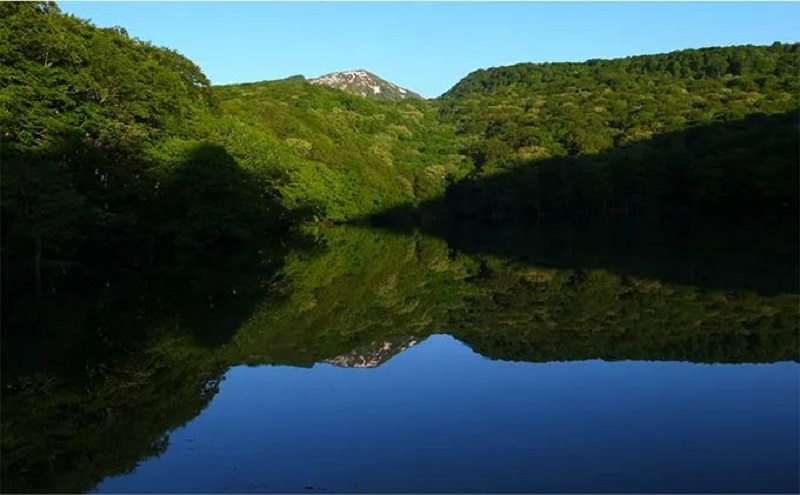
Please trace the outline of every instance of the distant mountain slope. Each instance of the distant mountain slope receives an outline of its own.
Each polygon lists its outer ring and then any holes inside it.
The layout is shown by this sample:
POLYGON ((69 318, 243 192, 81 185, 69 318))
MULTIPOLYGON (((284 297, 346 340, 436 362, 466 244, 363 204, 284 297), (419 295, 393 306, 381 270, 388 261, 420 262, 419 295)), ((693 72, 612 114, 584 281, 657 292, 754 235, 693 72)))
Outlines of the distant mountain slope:
MULTIPOLYGON (((696 212, 757 215, 769 211, 789 216, 797 202, 797 113, 800 107, 800 43, 774 45, 715 47, 607 60, 591 60, 581 63, 521 64, 473 72, 440 98, 440 121, 455 125, 464 146, 460 149, 476 166, 467 179, 480 186, 481 196, 467 188, 461 204, 450 215, 467 212, 483 217, 527 219, 545 215, 604 215, 665 214, 683 208, 696 212)), ((448 188, 448 200, 455 201, 458 185, 448 188)))
MULTIPOLYGON (((701 80, 722 80, 729 90, 756 91, 768 89, 789 91, 798 89, 797 76, 800 66, 800 43, 776 43, 769 46, 750 45, 689 49, 659 54, 640 55, 613 59, 594 59, 583 62, 527 63, 476 70, 462 79, 452 88, 442 95, 443 99, 481 95, 504 95, 557 94, 565 92, 608 91, 625 92, 635 88, 639 92, 655 94, 664 91, 670 83, 691 90, 690 86, 701 80), (638 87, 642 81, 648 83, 649 87, 638 87)), ((710 85, 698 84, 705 89, 710 85)))
POLYGON ((348 93, 357 95, 371 99, 396 101, 412 99, 423 99, 420 95, 385 80, 365 70, 353 70, 327 74, 315 79, 310 79, 310 83, 339 89, 348 93))

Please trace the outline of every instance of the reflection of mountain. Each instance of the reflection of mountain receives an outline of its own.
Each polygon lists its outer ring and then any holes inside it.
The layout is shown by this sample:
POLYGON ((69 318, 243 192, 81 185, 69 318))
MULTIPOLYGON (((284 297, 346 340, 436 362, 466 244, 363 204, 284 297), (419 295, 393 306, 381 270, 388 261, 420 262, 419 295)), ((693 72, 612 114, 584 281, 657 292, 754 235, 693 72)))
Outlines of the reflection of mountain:
POLYGON ((309 366, 369 345, 374 342, 400 341, 411 336, 424 337, 434 327, 440 328, 447 321, 447 313, 461 305, 465 287, 463 281, 475 271, 467 260, 450 259, 446 244, 416 236, 405 236, 364 229, 339 228, 326 231, 324 246, 312 257, 300 254, 288 256, 284 274, 286 282, 287 299, 279 304, 263 304, 242 326, 230 342, 220 350, 229 362, 255 364, 285 364, 309 366))
MULTIPOLYGON (((131 470, 138 461, 161 452, 168 441, 167 432, 200 413, 213 397, 216 382, 228 367, 240 364, 279 364, 308 367, 321 362, 350 367, 376 367, 434 332, 450 334, 487 358, 512 361, 611 360, 672 360, 702 362, 767 362, 798 360, 798 294, 784 291, 786 276, 770 281, 768 274, 779 273, 787 257, 759 255, 790 250, 775 236, 775 249, 757 250, 738 259, 748 266, 737 272, 735 290, 702 285, 709 269, 701 260, 675 284, 658 277, 653 268, 679 265, 681 249, 670 247, 668 237, 647 246, 650 253, 661 253, 656 264, 647 265, 647 256, 626 261, 621 255, 608 256, 615 244, 596 240, 593 251, 563 250, 566 244, 552 238, 558 249, 531 235, 508 233, 491 238, 460 238, 450 244, 438 238, 348 227, 320 231, 320 245, 313 251, 294 251, 259 272, 248 256, 237 262, 185 264, 186 273, 166 284, 160 275, 144 285, 113 284, 112 290, 80 303, 94 308, 70 324, 75 333, 84 324, 82 337, 58 335, 65 310, 48 312, 51 324, 33 349, 41 353, 68 338, 77 341, 66 355, 33 369, 13 370, 9 359, 3 359, 2 479, 4 491, 87 491, 103 477, 131 470), (176 299, 141 289, 164 287, 167 293, 184 295, 176 299), (644 265, 619 269, 610 260, 644 265)), ((697 252, 692 236, 681 245, 697 252)), ((725 238, 716 238, 714 246, 724 245, 725 238)))
POLYGON ((410 338, 392 341, 374 342, 366 346, 332 358, 326 359, 325 362, 341 367, 350 368, 374 368, 384 363, 393 357, 401 353, 419 342, 416 338, 408 337, 410 338))

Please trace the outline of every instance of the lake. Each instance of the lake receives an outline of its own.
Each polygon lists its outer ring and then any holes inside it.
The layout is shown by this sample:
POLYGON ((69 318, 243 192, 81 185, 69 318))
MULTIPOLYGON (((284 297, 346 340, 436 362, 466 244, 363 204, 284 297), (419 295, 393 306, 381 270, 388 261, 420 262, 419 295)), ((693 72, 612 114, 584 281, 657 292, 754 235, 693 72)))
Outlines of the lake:
POLYGON ((304 239, 274 250, 261 247, 116 276, 83 293, 65 294, 15 321, 35 321, 27 335, 3 342, 3 490, 27 492, 297 492, 301 493, 526 492, 794 493, 800 490, 800 381, 796 242, 779 229, 742 233, 734 240, 705 226, 675 235, 659 229, 631 237, 610 228, 538 229, 429 229, 339 227, 306 232, 304 239))

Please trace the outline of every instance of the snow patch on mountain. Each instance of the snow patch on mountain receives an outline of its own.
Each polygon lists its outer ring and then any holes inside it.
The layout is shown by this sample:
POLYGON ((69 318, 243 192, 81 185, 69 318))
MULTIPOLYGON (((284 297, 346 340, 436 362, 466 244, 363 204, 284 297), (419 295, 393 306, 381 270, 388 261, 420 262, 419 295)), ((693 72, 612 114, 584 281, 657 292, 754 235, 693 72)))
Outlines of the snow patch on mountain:
POLYGON ((326 74, 310 81, 311 84, 324 85, 367 98, 385 100, 391 100, 420 99, 419 95, 385 80, 363 69, 358 69, 326 74))

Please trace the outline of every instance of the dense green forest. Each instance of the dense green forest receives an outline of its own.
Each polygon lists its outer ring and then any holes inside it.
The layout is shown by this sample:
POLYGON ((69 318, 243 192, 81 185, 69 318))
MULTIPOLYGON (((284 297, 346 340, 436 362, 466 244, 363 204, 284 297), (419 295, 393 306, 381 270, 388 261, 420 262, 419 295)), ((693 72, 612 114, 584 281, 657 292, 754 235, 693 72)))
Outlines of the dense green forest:
POLYGON ((473 72, 436 101, 372 101, 296 78, 279 81, 212 87, 200 68, 178 53, 132 37, 122 28, 100 28, 61 12, 54 3, 7 3, 0 6, 0 117, 2 169, 3 284, 18 293, 39 296, 56 292, 76 276, 84 277, 203 249, 215 249, 261 237, 276 239, 293 226, 311 222, 341 222, 388 212, 429 212, 438 217, 526 221, 555 216, 689 216, 693 214, 793 216, 798 208, 797 125, 800 85, 800 44, 712 48, 581 63, 525 64, 473 72), (114 251, 113 261, 101 254, 114 251))
POLYGON ((221 135, 214 135, 213 139, 225 143, 226 148, 248 168, 272 171, 274 189, 278 191, 285 207, 291 209, 310 208, 314 220, 342 221, 381 211, 400 204, 415 204, 441 196, 447 184, 461 177, 469 170, 469 166, 457 152, 454 126, 438 124, 430 103, 421 100, 378 102, 323 86, 313 85, 300 77, 279 81, 214 87, 222 120, 231 126, 221 135))
POLYGON ((628 216, 645 214, 651 217, 700 214, 727 216, 745 214, 796 215, 798 206, 798 111, 800 107, 800 44, 774 44, 766 47, 746 46, 698 49, 612 60, 592 60, 582 63, 525 64, 478 71, 466 77, 442 97, 441 119, 455 124, 465 144, 462 150, 476 165, 468 181, 453 188, 447 212, 485 219, 526 219, 553 216, 628 216))
POLYGON ((132 37, 122 28, 102 29, 61 12, 54 3, 7 3, 0 6, 0 127, 2 134, 3 285, 21 293, 41 295, 58 291, 73 274, 117 269, 199 249, 208 249, 265 236, 274 238, 291 226, 307 221, 342 220, 441 195, 447 183, 465 173, 461 157, 455 152, 453 127, 437 123, 425 102, 379 103, 297 80, 212 88, 199 68, 180 54, 132 37), (99 253, 116 252, 113 261, 99 253))
MULTIPOLYGON (((196 65, 175 52, 128 36, 124 29, 101 29, 62 13, 51 3, 6 3, 0 6, 0 127, 2 134, 3 287, 14 287, 14 293, 42 295, 59 291, 74 273, 86 277, 168 255, 251 238, 284 227, 285 217, 272 190, 263 186, 263 179, 240 166, 220 145, 199 138, 195 125, 213 114, 214 102, 209 82, 196 65)), ((6 301, 14 294, 4 289, 6 301)))
POLYGON ((506 158, 527 160, 581 154, 592 154, 606 149, 699 125, 742 119, 753 113, 769 115, 797 109, 800 90, 800 45, 775 43, 771 46, 743 46, 686 50, 667 54, 639 56, 612 60, 592 60, 582 63, 525 64, 477 71, 464 78, 441 98, 447 103, 441 111, 460 124, 459 129, 478 141, 472 151, 478 163, 506 158))
POLYGON ((421 216, 447 222, 463 220, 526 223, 545 221, 633 218, 669 223, 697 218, 712 218, 726 223, 764 219, 792 225, 796 223, 798 210, 798 111, 792 111, 773 115, 751 114, 743 120, 716 123, 658 135, 643 141, 623 145, 592 154, 581 154, 521 162, 509 157, 480 166, 462 180, 450 186, 442 197, 415 205, 408 204, 384 212, 374 218, 382 220, 421 216))

